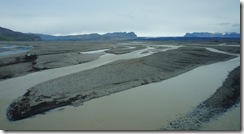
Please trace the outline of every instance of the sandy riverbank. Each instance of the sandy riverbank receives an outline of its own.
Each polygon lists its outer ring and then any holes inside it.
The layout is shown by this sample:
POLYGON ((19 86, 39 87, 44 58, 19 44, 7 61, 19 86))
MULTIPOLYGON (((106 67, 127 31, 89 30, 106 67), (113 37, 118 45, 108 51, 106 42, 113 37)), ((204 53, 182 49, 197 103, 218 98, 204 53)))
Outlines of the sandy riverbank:
POLYGON ((128 89, 153 82, 157 82, 176 76, 199 66, 230 59, 236 56, 233 56, 211 52, 203 48, 197 48, 186 47, 154 54, 146 57, 130 60, 122 60, 89 70, 54 79, 37 85, 31 88, 22 96, 13 102, 8 110, 8 116, 10 120, 16 120, 26 118, 33 115, 58 107, 72 104, 73 105, 79 105, 83 102, 99 97, 128 89))

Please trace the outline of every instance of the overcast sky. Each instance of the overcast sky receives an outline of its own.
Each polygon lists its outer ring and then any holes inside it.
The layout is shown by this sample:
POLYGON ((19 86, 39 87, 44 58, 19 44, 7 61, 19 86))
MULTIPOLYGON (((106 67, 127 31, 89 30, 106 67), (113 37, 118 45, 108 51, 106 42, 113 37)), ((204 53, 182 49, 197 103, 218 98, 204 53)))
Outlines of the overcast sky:
POLYGON ((17 31, 26 32, 50 34, 65 34, 88 33, 125 32, 133 31, 139 36, 176 36, 183 35, 187 32, 240 32, 240 0, 0 0, 0 26, 17 31))

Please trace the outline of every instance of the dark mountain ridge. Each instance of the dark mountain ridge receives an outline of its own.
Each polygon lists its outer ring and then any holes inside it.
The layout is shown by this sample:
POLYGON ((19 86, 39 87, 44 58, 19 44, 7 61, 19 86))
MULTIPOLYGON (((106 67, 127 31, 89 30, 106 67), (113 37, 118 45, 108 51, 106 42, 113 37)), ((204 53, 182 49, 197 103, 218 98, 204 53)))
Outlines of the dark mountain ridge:
POLYGON ((19 32, 17 32, 4 28, 0 27, 0 41, 37 41, 42 39, 38 36, 34 34, 27 34, 19 32))
POLYGON ((183 36, 175 37, 137 37, 137 35, 133 32, 117 32, 102 34, 94 33, 90 34, 74 35, 61 36, 57 36, 42 34, 23 33, 14 31, 4 28, 0 27, 0 41, 41 41, 39 40, 46 41, 103 41, 124 40, 132 40, 151 41, 172 40, 211 40, 215 39, 220 40, 230 39, 239 40, 240 38, 240 33, 231 32, 223 33, 219 33, 199 32, 187 33, 183 36))
POLYGON ((35 34, 39 36, 40 36, 41 39, 45 41, 90 41, 88 40, 98 41, 121 40, 127 40, 136 39, 137 37, 137 35, 133 32, 116 32, 112 33, 100 34, 95 33, 91 34, 75 35, 60 36, 56 36, 41 34, 35 34))
POLYGON ((218 37, 222 38, 220 37, 227 38, 240 38, 240 34, 238 33, 233 32, 221 33, 216 33, 202 32, 195 32, 191 33, 187 33, 183 36, 186 37, 204 37, 209 38, 214 37, 218 37))

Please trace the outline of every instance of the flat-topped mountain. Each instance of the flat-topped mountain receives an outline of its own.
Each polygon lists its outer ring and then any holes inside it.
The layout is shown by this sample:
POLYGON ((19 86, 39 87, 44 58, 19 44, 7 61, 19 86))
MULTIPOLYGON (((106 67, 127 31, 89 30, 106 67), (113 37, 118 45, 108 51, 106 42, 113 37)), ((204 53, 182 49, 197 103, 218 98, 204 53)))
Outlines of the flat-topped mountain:
POLYGON ((233 32, 221 33, 216 33, 202 32, 194 32, 192 33, 187 33, 183 36, 186 37, 217 37, 232 38, 240 38, 240 34, 238 33, 233 32))
POLYGON ((118 32, 102 34, 95 33, 91 34, 73 35, 61 36, 57 36, 42 34, 36 34, 24 33, 13 31, 9 29, 0 27, 0 41, 37 41, 41 40, 46 41, 92 41, 100 41, 119 40, 125 40, 136 39, 137 37, 137 35, 133 32, 118 32))
POLYGON ((29 34, 18 32, 13 31, 5 28, 0 27, 0 41, 34 41, 41 40, 39 36, 33 34, 29 34))
POLYGON ((87 41, 91 40, 95 41, 118 40, 125 40, 136 39, 137 37, 137 35, 133 32, 115 32, 113 33, 99 34, 95 33, 91 34, 75 35, 61 36, 56 36, 40 34, 36 34, 43 40, 48 41, 57 41, 55 40, 62 41, 87 41))

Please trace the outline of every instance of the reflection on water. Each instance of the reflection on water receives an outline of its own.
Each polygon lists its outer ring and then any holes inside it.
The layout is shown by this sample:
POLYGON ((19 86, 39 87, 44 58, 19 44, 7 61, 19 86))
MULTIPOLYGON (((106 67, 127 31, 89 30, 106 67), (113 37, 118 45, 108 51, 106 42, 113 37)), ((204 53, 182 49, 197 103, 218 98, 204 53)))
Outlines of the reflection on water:
POLYGON ((61 110, 55 109, 43 115, 37 115, 34 117, 14 122, 10 122, 5 119, 2 123, 1 129, 18 130, 69 130, 155 130, 159 129, 169 121, 174 119, 178 116, 182 115, 189 111, 194 107, 214 93, 218 87, 220 87, 230 71, 240 65, 240 57, 225 62, 221 62, 205 66, 199 67, 193 70, 178 76, 161 82, 146 85, 121 92, 86 102, 81 107, 76 107, 68 106, 61 110))
POLYGON ((6 45, 0 45, 0 56, 12 55, 13 54, 23 53, 28 51, 34 48, 31 46, 22 46, 10 45, 4 44, 6 45))

